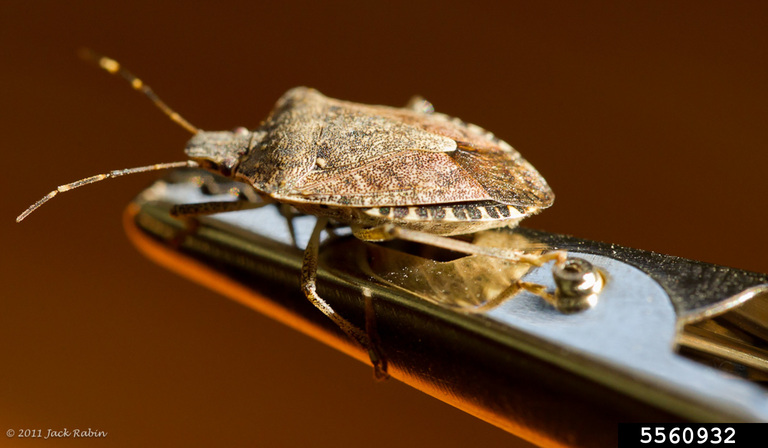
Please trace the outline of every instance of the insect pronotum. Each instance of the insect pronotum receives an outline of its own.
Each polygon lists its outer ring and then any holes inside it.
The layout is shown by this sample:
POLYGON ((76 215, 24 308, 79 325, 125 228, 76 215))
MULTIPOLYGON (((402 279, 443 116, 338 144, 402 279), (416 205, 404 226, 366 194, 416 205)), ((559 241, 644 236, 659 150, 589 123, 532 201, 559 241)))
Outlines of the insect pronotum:
MULTIPOLYGON (((448 237, 456 235, 515 225, 522 219, 550 206, 555 197, 543 177, 511 146, 481 128, 433 111, 430 103, 416 98, 405 108, 365 105, 328 98, 313 89, 302 87, 291 89, 281 97, 267 119, 256 129, 237 128, 232 131, 204 131, 192 125, 158 98, 151 88, 112 59, 86 51, 82 55, 107 71, 121 76, 145 95, 170 118, 193 134, 185 149, 188 160, 113 171, 59 186, 17 217, 17 223, 59 193, 106 179, 135 173, 181 167, 200 167, 251 185, 262 202, 251 206, 277 203, 290 205, 301 213, 318 216, 317 223, 305 251, 301 277, 302 289, 308 299, 369 353, 378 377, 385 376, 385 364, 368 334, 337 314, 315 291, 320 235, 330 220, 351 226, 354 236, 367 241, 379 241, 397 238, 471 254, 480 254, 537 265, 553 260, 564 261, 564 252, 552 252, 536 255, 517 250, 483 247, 448 237)), ((226 202, 187 206, 179 213, 190 214, 214 213, 243 209, 242 203, 226 202)), ((521 283, 522 287, 540 294, 540 289, 521 283)))

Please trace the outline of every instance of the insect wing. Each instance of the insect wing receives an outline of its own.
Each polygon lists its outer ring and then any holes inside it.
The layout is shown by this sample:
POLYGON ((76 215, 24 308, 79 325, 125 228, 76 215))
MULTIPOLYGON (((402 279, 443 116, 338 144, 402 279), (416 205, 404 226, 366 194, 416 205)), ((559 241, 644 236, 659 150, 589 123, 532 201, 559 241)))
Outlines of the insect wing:
POLYGON ((382 206, 401 206, 485 200, 490 198, 482 186, 457 164, 449 154, 411 150, 404 150, 385 155, 355 166, 348 166, 335 169, 314 172, 305 177, 301 183, 296 185, 295 199, 300 201, 330 203, 359 207, 382 206))
POLYGON ((302 201, 353 206, 410 206, 462 202, 493 201, 526 209, 531 213, 551 205, 555 197, 542 176, 512 147, 480 128, 440 114, 416 114, 408 110, 371 106, 370 113, 399 121, 434 135, 450 139, 457 146, 455 151, 437 152, 433 149, 409 148, 396 148, 391 152, 345 166, 310 172, 296 187, 295 195, 302 201))
POLYGON ((542 176, 524 159, 518 153, 496 150, 470 150, 461 144, 453 157, 457 164, 467 171, 472 178, 480 184, 493 200, 505 204, 531 209, 542 209, 550 206, 554 200, 554 194, 542 176))
POLYGON ((295 88, 284 95, 262 128, 266 136, 257 150, 241 164, 241 174, 255 186, 279 201, 358 207, 391 206, 413 206, 465 202, 492 201, 526 208, 532 211, 550 205, 553 199, 551 191, 539 173, 510 146, 482 129, 442 114, 430 114, 402 108, 363 105, 329 98, 310 88, 295 88))

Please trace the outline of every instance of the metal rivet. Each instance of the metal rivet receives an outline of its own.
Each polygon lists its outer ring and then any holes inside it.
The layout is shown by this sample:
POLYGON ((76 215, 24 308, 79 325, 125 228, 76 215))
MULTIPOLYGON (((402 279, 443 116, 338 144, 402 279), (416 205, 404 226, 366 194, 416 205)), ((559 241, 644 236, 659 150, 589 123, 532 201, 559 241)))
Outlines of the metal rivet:
POLYGON ((597 303, 598 295, 604 284, 603 276, 590 262, 580 258, 570 258, 560 265, 554 265, 553 274, 556 286, 555 297, 555 308, 564 313, 571 313, 581 311, 593 307, 597 303))

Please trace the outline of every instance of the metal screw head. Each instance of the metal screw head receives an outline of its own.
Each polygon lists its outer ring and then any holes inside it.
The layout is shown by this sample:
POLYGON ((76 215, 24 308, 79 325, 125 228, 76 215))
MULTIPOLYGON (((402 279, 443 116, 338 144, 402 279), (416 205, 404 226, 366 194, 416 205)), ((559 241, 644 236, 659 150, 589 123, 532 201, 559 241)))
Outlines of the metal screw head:
POLYGON ((594 306, 597 302, 599 292, 602 288, 604 282, 603 277, 597 269, 589 262, 580 258, 569 258, 563 264, 553 266, 553 274, 556 286, 555 297, 555 305, 558 310, 565 313, 577 312, 594 306))

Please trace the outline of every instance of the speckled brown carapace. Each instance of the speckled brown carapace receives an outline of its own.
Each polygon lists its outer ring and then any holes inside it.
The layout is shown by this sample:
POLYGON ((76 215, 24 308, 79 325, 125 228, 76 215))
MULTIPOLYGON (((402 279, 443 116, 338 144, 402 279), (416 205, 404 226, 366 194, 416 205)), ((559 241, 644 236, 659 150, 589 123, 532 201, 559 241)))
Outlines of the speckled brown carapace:
POLYGON ((190 140, 186 151, 189 156, 203 165, 250 184, 261 194, 277 202, 289 203, 303 212, 329 217, 347 224, 374 226, 388 223, 438 234, 457 234, 510 225, 553 204, 554 195, 542 176, 512 147, 481 128, 442 114, 430 112, 418 102, 408 108, 363 105, 329 98, 310 88, 299 87, 288 91, 278 102, 269 117, 255 131, 213 132, 200 131, 190 140))

